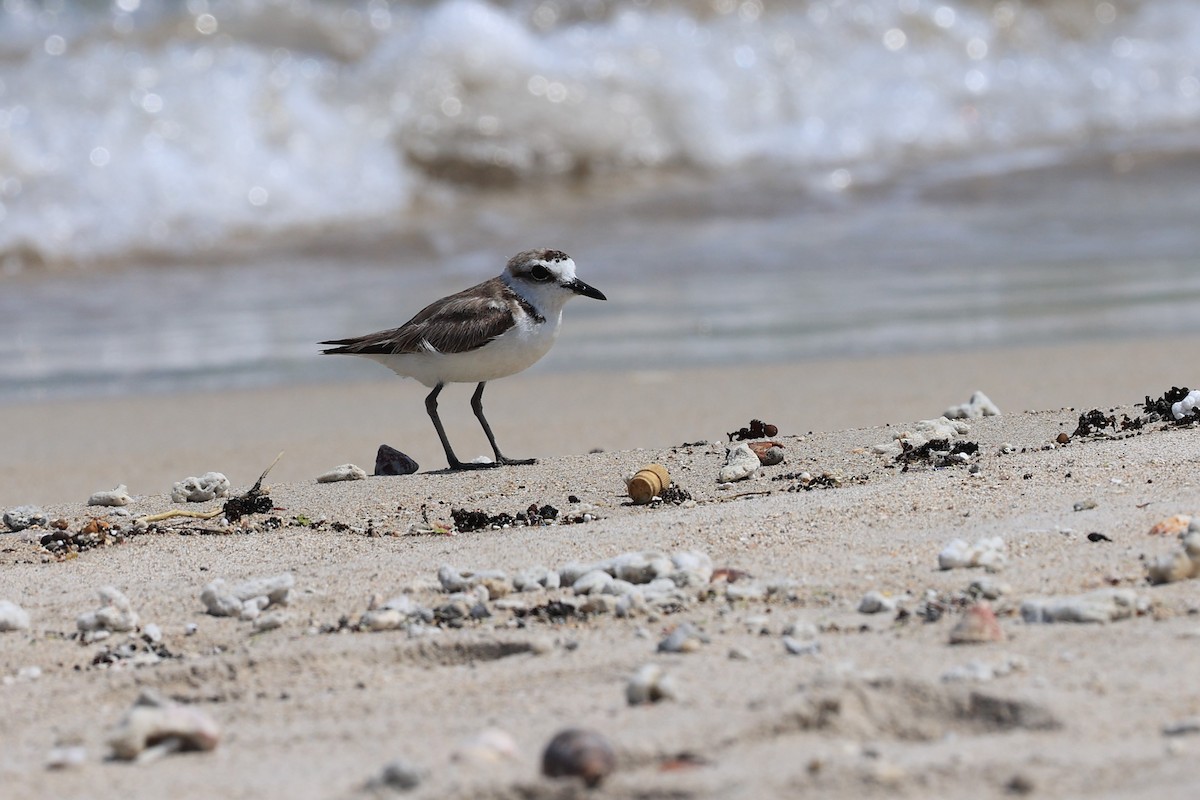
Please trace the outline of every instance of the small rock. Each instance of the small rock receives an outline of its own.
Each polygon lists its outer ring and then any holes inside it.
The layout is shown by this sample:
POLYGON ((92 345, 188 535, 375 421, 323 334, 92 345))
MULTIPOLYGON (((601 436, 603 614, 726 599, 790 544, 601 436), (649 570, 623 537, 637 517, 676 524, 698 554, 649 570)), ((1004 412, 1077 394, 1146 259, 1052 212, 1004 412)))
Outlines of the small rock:
POLYGON ((548 744, 543 754, 542 771, 546 777, 580 777, 588 787, 596 787, 615 769, 616 761, 614 751, 605 737, 593 731, 578 729, 567 729, 555 735, 548 744))
POLYGON ((316 479, 318 483, 326 483, 348 481, 364 480, 367 476, 366 472, 362 468, 350 463, 347 463, 336 467, 320 475, 316 479))
POLYGON ((378 476, 398 476, 416 473, 419 469, 419 465, 412 458, 400 451, 385 444, 381 444, 377 451, 374 474, 378 476))
POLYGON ((989 603, 984 600, 969 607, 961 619, 950 632, 949 640, 951 644, 973 644, 1005 641, 1005 634, 989 603))
POLYGON ((39 507, 34 505, 23 505, 6 510, 3 516, 3 521, 10 531, 15 532, 34 527, 46 527, 49 523, 49 519, 45 512, 39 507))
POLYGON ((1159 521, 1149 529, 1149 535, 1167 535, 1174 536, 1179 535, 1187 531, 1192 520, 1191 516, 1183 514, 1177 514, 1159 521))
POLYGON ((256 633, 262 633, 277 629, 283 626, 290 616, 285 612, 271 612, 273 613, 263 614, 256 618, 253 626, 256 633))
POLYGON ((873 590, 866 593, 861 599, 857 610, 862 614, 893 613, 897 607, 896 600, 885 596, 877 591, 873 590))
POLYGON ((420 786, 422 775, 419 769, 403 759, 397 759, 386 764, 380 774, 368 783, 368 788, 384 788, 399 791, 408 791, 420 786))
POLYGON ((516 740, 507 732, 498 728, 487 728, 461 742, 451 755, 451 760, 479 765, 492 765, 516 759, 519 752, 516 740))
POLYGON ((709 640, 699 630, 689 623, 681 623, 667 637, 660 641, 657 648, 658 652, 677 653, 687 653, 696 651, 704 643, 709 640))
POLYGON ((1079 623, 1103 623, 1132 617, 1138 612, 1142 602, 1134 590, 1128 589, 1103 589, 1076 596, 1025 600, 1020 609, 1023 620, 1028 623, 1074 622, 1079 623))
POLYGON ((107 586, 100 589, 98 594, 101 602, 101 607, 95 611, 83 613, 77 617, 77 627, 82 632, 126 632, 134 630, 138 623, 138 616, 127 597, 115 587, 107 586))
POLYGON ((731 660, 741 660, 745 661, 752 660, 752 654, 745 647, 735 646, 729 649, 728 654, 728 658, 731 660))
POLYGON ((165 700, 152 690, 144 690, 119 724, 109 740, 115 758, 143 762, 168 753, 191 750, 210 751, 216 747, 220 739, 220 729, 211 718, 194 706, 187 706, 165 700))
POLYGON ((614 578, 607 572, 595 569, 579 577, 572 585, 573 592, 578 595, 598 594, 603 593, 612 585, 614 578))
POLYGON ((785 451, 784 446, 779 442, 767 440, 769 441, 759 441, 747 443, 748 445, 758 458, 762 466, 773 466, 783 462, 785 458, 785 451))
POLYGON ((171 494, 172 501, 177 503, 186 502, 203 502, 227 496, 230 487, 230 483, 224 474, 217 472, 208 472, 199 477, 190 477, 174 484, 171 494))
POLYGON ((726 464, 721 469, 718 476, 718 483, 728 483, 743 480, 753 477, 757 472, 761 465, 759 458, 747 444, 741 444, 736 447, 727 449, 726 464))
POLYGON ((30 618, 28 613, 15 603, 5 600, 0 600, 0 632, 23 630, 30 629, 30 618))
POLYGON ((999 571, 1006 562, 1005 543, 1001 536, 979 539, 973 546, 960 539, 953 539, 938 555, 939 568, 945 570, 960 568, 982 567, 991 572, 999 571))
POLYGON ((669 675, 657 664, 646 664, 639 669, 626 685, 626 698, 629 705, 637 705, 658 702, 662 700, 677 700, 679 696, 678 688, 673 678, 669 675))
POLYGON ((978 419, 989 416, 997 416, 1001 415, 999 408, 981 391, 975 391, 966 403, 948 408, 943 415, 946 419, 978 419))
POLYGON ((819 641, 813 640, 804 641, 790 636, 782 636, 782 642, 786 652, 792 655, 814 655, 820 652, 821 647, 819 641))
POLYGON ((87 502, 87 506, 105 506, 118 507, 127 505, 132 502, 132 498, 127 491, 127 486, 121 484, 116 489, 95 492, 89 498, 87 502))

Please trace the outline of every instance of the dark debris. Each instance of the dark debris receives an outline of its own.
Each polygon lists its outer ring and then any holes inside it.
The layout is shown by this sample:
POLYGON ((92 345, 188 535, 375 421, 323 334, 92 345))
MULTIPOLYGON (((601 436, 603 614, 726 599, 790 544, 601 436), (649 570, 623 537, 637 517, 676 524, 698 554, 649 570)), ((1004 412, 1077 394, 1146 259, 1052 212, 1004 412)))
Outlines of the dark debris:
POLYGON ((979 446, 976 442, 962 441, 951 444, 947 438, 930 440, 916 447, 901 439, 902 451, 894 460, 902 465, 905 472, 913 463, 924 462, 936 467, 943 467, 959 465, 963 463, 960 455, 975 456, 979 451, 979 446))
MULTIPOLYGON (((549 505, 538 507, 536 503, 530 505, 526 510, 513 515, 502 512, 498 514, 490 515, 480 510, 452 509, 451 514, 456 529, 462 533, 473 532, 481 530, 492 530, 515 526, 538 526, 555 524, 559 514, 557 509, 549 505)), ((564 518, 564 522, 576 521, 573 518, 564 518)))
POLYGON ((762 421, 757 419, 752 419, 747 427, 744 427, 734 432, 727 434, 730 441, 744 441, 752 439, 770 438, 778 435, 778 430, 777 426, 762 421))

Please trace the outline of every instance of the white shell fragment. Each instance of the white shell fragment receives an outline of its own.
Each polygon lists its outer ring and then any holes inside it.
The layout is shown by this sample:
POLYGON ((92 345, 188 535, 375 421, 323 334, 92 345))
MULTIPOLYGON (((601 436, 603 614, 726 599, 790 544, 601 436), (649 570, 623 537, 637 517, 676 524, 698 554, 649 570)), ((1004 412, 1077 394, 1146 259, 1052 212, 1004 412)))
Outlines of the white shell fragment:
POLYGON ((118 588, 107 586, 100 589, 98 593, 102 606, 97 610, 83 613, 77 617, 77 627, 81 632, 126 632, 134 630, 137 626, 139 618, 137 613, 132 608, 129 600, 118 588))
POLYGON ((246 620, 256 619, 263 610, 274 605, 288 605, 290 598, 290 592, 294 585, 294 577, 289 573, 251 580, 230 588, 223 579, 217 579, 206 585, 202 591, 200 599, 209 614, 215 616, 236 616, 246 620))
POLYGON ((226 476, 218 472, 208 472, 199 477, 190 477, 174 484, 171 494, 172 502, 203 502, 227 496, 230 488, 230 483, 226 476))
POLYGON ((677 700, 680 696, 678 687, 673 678, 669 675, 657 664, 646 664, 641 667, 628 682, 626 686, 626 698, 629 705, 638 705, 658 702, 662 700, 677 700))
POLYGON ((5 600, 0 600, 0 632, 23 630, 30 628, 30 618, 27 612, 15 603, 5 600))
POLYGON ((999 536, 980 539, 973 545, 968 545, 964 540, 954 539, 938 554, 939 568, 943 570, 962 568, 982 567, 991 572, 999 571, 1007 561, 1004 540, 999 536))
POLYGON ((1074 622, 1079 623, 1104 623, 1128 618, 1145 609, 1145 603, 1133 589, 1103 589, 1080 595, 1051 598, 1025 600, 1020 609, 1023 620, 1028 623, 1074 622))
POLYGON ((220 729, 210 717, 193 706, 187 706, 165 700, 151 690, 144 690, 133 706, 119 723, 108 741, 116 759, 133 760, 143 763, 166 754, 182 751, 210 751, 216 747, 220 739, 220 729))
POLYGON ((364 480, 368 476, 364 469, 353 464, 348 463, 336 467, 320 475, 316 479, 318 483, 328 483, 346 481, 364 480))
POLYGON ((997 416, 1001 415, 999 408, 981 391, 975 391, 966 403, 950 407, 944 412, 943 416, 948 419, 978 419, 989 416, 997 416))
POLYGON ((1182 419, 1186 416, 1190 416, 1196 413, 1196 409, 1200 407, 1200 390, 1192 390, 1184 399, 1172 405, 1172 413, 1176 420, 1182 419))
POLYGON ((128 494, 126 485, 122 484, 115 489, 95 492, 89 498, 87 502, 87 506, 109 506, 118 507, 127 505, 132 501, 132 497, 128 494))
POLYGON ((718 483, 728 483, 743 480, 753 477, 758 471, 762 464, 759 458, 747 444, 742 444, 727 450, 726 463, 721 469, 718 476, 718 483))
POLYGON ((516 741, 510 733, 498 728, 487 728, 463 740, 451 754, 452 761, 467 763, 479 766, 493 765, 516 760, 519 754, 519 749, 516 741))

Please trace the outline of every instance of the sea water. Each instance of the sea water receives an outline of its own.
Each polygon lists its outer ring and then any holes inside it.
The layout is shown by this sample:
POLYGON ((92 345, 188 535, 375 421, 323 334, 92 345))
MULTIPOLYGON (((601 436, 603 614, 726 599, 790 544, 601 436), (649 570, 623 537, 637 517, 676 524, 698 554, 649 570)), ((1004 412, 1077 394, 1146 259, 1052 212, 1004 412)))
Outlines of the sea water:
POLYGON ((370 364, 317 357, 315 342, 398 325, 432 299, 498 273, 509 254, 537 245, 566 249, 610 302, 576 301, 567 308, 563 339, 540 368, 670 367, 1162 334, 1187 329, 1200 310, 1200 5, 1188 0, 1105 2, 1101 0, 834 0, 661 2, 637 0, 385 2, 165 0, 2 0, 0 12, 0 400, 369 377, 370 364))

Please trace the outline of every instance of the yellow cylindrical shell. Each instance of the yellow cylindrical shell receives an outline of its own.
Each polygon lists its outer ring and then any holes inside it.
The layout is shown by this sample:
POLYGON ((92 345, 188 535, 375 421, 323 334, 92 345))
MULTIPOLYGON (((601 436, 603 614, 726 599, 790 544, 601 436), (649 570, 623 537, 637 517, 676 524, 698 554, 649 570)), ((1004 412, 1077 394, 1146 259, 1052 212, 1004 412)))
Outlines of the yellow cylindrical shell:
POLYGON ((665 467, 659 464, 649 464, 638 471, 627 484, 628 494, 635 504, 647 504, 656 496, 660 495, 670 484, 670 477, 665 467))

